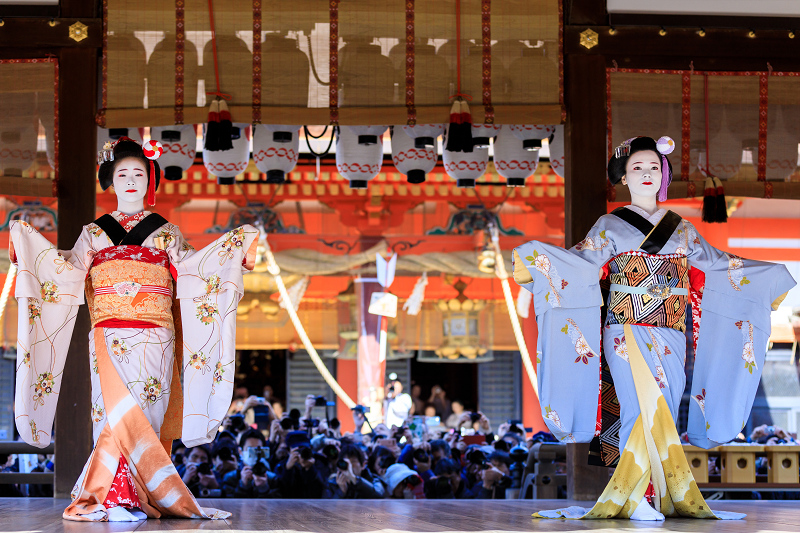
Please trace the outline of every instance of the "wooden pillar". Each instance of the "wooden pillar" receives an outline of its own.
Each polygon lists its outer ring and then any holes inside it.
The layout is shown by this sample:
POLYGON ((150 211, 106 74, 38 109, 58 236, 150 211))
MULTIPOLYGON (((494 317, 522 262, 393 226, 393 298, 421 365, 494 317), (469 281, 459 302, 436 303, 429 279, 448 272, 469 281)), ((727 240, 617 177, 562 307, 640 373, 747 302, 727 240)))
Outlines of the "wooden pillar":
POLYGON ((567 448, 567 458, 566 462, 567 472, 567 499, 579 501, 595 501, 599 498, 609 481, 609 468, 588 465, 589 443, 568 443, 567 448))
MULTIPOLYGON (((59 54, 59 114, 58 249, 72 249, 83 226, 95 219, 96 157, 96 127, 94 119, 97 108, 98 80, 97 49, 62 48, 59 54)), ((90 378, 88 340, 90 326, 88 310, 84 304, 78 313, 65 367, 56 415, 55 482, 55 498, 68 497, 92 449, 92 432, 90 414, 90 378)), ((71 6, 74 12, 70 14, 63 13, 65 7, 62 2, 62 16, 94 16, 94 1, 85 1, 80 5, 71 6)))
POLYGON ((566 55, 565 60, 565 103, 567 111, 567 119, 565 127, 565 246, 571 247, 584 238, 599 217, 606 214, 606 81, 605 58, 599 55, 566 55))

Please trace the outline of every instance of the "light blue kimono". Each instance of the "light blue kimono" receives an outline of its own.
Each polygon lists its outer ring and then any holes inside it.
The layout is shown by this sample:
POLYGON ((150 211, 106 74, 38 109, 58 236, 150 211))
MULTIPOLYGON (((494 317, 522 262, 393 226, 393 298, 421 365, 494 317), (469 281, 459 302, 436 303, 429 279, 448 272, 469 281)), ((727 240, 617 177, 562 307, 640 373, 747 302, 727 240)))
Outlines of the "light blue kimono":
MULTIPOLYGON (((602 300, 599 275, 608 261, 620 254, 638 250, 644 239, 642 232, 611 213, 600 218, 583 241, 569 250, 534 240, 516 248, 513 258, 525 266, 534 280, 522 286, 532 292, 538 327, 537 354, 540 397, 545 422, 556 437, 567 442, 589 442, 595 434, 598 405, 600 342, 611 371, 620 405, 619 450, 623 449, 640 412, 625 344, 636 341, 676 420, 685 380, 686 333, 672 328, 631 325, 635 339, 624 339, 622 324, 600 324, 602 300)), ((685 256, 689 267, 705 275, 699 324, 695 313, 694 329, 697 340, 688 433, 691 443, 708 449, 735 438, 747 421, 761 376, 770 329, 771 304, 796 284, 784 265, 741 259, 710 246, 687 220, 682 220, 658 253, 685 256)), ((651 216, 637 207, 628 206, 656 226, 666 212, 663 208, 651 216)))

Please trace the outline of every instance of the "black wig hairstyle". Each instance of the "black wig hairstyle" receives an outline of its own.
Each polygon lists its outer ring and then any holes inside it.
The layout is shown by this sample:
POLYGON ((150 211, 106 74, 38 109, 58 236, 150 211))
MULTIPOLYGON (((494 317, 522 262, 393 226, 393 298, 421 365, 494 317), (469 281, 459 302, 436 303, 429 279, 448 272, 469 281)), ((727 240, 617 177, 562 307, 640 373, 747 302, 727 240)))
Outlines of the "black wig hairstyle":
MULTIPOLYGON (((150 177, 150 160, 145 157, 142 146, 132 140, 121 140, 113 146, 114 160, 105 162, 100 165, 98 172, 98 178, 101 186, 104 191, 108 189, 113 183, 113 175, 117 164, 124 159, 131 157, 140 160, 143 164, 148 176, 148 186, 150 177)), ((157 161, 153 161, 154 169, 156 177, 155 187, 157 191, 160 181, 161 173, 159 165, 157 161)))
POLYGON ((614 153, 608 162, 607 171, 608 177, 611 184, 615 185, 620 182, 622 178, 626 173, 626 166, 630 156, 638 152, 645 151, 653 151, 662 161, 666 161, 669 168, 668 173, 662 168, 662 174, 665 178, 672 173, 672 166, 667 157, 663 156, 658 150, 656 141, 649 137, 637 137, 630 141, 630 148, 629 155, 621 155, 617 158, 614 153))

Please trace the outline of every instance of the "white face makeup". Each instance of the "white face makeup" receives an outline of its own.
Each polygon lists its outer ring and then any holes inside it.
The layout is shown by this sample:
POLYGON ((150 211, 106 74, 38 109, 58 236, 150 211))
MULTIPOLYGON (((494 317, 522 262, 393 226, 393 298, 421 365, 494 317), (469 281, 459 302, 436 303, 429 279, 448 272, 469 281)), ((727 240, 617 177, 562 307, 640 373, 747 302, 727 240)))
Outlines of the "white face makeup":
POLYGON ((662 182, 661 159, 660 155, 653 151, 639 151, 630 156, 626 165, 626 174, 622 179, 622 183, 628 186, 632 196, 641 197, 656 197, 662 182))
POLYGON ((113 184, 118 200, 120 204, 138 205, 141 211, 142 200, 146 197, 147 192, 148 179, 145 165, 141 160, 131 157, 120 160, 114 171, 113 180, 113 184))

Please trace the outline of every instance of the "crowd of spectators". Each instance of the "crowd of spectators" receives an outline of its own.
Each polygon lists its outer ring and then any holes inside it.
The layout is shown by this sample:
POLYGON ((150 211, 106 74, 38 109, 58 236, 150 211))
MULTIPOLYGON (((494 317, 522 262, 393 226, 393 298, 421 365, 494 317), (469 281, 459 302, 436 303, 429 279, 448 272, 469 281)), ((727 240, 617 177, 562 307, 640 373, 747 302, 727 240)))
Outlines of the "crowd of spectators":
MULTIPOLYGON (((458 402, 446 402, 448 411, 437 411, 427 417, 422 414, 413 415, 414 407, 403 407, 409 415, 390 425, 383 423, 371 427, 361 406, 351 410, 356 431, 342 434, 339 420, 326 417, 330 404, 322 397, 307 396, 303 414, 295 409, 278 416, 266 398, 252 396, 241 401, 225 419, 214 443, 187 449, 178 441, 173 444, 172 459, 184 481, 196 497, 267 498, 364 498, 433 499, 452 498, 505 498, 506 490, 514 485, 515 471, 520 471, 534 440, 526 441, 524 429, 517 424, 502 423, 494 433, 490 421, 481 412, 466 412, 458 402), (438 425, 429 427, 427 421, 438 425)), ((444 395, 435 390, 431 397, 444 407, 444 395)), ((396 390, 398 399, 402 392, 401 384, 396 390)))

